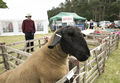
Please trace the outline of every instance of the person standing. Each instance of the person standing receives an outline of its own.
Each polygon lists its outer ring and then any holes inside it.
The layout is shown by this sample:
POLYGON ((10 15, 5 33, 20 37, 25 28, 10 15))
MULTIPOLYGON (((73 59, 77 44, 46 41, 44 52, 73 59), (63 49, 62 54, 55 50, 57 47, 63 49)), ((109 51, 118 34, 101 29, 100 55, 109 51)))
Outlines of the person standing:
POLYGON ((88 26, 87 19, 84 24, 84 30, 88 29, 88 26))
POLYGON ((93 29, 93 22, 94 21, 90 20, 90 29, 93 29))
POLYGON ((54 31, 56 31, 56 25, 54 25, 54 31))
MULTIPOLYGON (((25 32, 25 40, 29 40, 34 39, 34 33, 36 32, 35 25, 33 20, 31 20, 32 15, 29 13, 25 16, 27 19, 23 20, 22 26, 22 30, 24 34, 25 32)), ((34 42, 31 42, 31 46, 35 45, 34 44, 34 42)), ((34 52, 34 50, 35 49, 31 48, 31 52, 34 52)), ((30 46, 28 42, 26 47, 29 47, 30 46)), ((25 51, 29 53, 29 49, 28 49, 25 51)))

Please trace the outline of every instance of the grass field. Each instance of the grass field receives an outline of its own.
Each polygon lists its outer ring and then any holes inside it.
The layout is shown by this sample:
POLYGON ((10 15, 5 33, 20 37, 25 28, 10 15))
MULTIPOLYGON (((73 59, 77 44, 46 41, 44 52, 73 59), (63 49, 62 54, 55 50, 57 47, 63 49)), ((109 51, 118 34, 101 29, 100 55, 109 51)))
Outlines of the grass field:
POLYGON ((107 60, 106 59, 105 72, 93 83, 120 83, 120 40, 119 42, 119 48, 113 52, 111 54, 107 60))
MULTIPOLYGON (((112 53, 108 59, 106 60, 105 71, 94 83, 120 83, 120 41, 119 43, 119 48, 113 52, 112 53)), ((6 44, 14 43, 15 42, 24 41, 25 40, 24 35, 19 35, 21 36, 0 36, 0 42, 6 42, 6 44)), ((38 38, 40 38, 44 36, 45 35, 35 34, 35 39, 38 38)), ((0 62, 2 59, 2 57, 0 57, 0 62)), ((0 64, 0 67, 4 65, 2 64, 0 64)), ((44 34, 47 35, 51 35, 49 34, 44 34)), ((4 71, 0 71, 0 73, 2 72, 4 71)))

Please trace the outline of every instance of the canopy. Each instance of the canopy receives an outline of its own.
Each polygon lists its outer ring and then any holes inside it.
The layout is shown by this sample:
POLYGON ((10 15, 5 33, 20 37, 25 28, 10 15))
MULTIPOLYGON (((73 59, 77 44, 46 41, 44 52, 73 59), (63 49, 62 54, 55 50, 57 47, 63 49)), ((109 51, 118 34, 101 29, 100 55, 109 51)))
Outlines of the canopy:
POLYGON ((55 22, 57 21, 55 20, 62 19, 62 16, 73 16, 73 19, 82 20, 86 20, 86 18, 79 16, 75 13, 65 12, 60 12, 60 13, 54 16, 49 19, 49 23, 51 23, 53 19, 54 23, 55 22))

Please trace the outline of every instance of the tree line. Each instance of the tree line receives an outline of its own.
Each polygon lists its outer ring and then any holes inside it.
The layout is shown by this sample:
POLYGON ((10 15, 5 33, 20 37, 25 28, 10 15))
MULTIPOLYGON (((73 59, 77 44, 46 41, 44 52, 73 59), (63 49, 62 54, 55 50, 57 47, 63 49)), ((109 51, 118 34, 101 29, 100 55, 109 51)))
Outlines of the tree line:
POLYGON ((73 12, 79 15, 80 16, 87 18, 87 20, 90 20, 91 19, 97 22, 107 20, 105 21, 109 21, 120 20, 120 0, 65 0, 64 4, 63 2, 60 3, 58 7, 54 8, 56 7, 54 7, 51 9, 47 11, 48 17, 48 19, 53 16, 61 12, 73 12))
POLYGON ((6 4, 7 3, 2 0, 0 0, 0 8, 8 8, 6 4))

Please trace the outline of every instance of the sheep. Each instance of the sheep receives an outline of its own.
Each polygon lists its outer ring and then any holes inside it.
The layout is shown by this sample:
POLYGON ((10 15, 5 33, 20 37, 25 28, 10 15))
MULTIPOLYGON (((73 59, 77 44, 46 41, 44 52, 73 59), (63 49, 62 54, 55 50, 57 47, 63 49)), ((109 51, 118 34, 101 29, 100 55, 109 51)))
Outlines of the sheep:
POLYGON ((64 76, 66 74, 69 72, 68 68, 68 64, 67 60, 68 58, 68 54, 70 54, 77 58, 80 61, 84 61, 88 59, 90 55, 90 51, 89 50, 86 42, 83 36, 83 35, 78 27, 68 26, 66 27, 61 28, 54 33, 49 40, 44 46, 33 53, 25 62, 21 64, 16 68, 12 70, 8 71, 0 76, 0 82, 1 83, 54 83, 64 76), (7 73, 8 75, 8 76, 4 78, 1 78, 2 76, 6 76, 7 73))
POLYGON ((10 73, 11 74, 13 70, 13 69, 10 70, 1 75, 0 76, 0 83, 5 83, 6 80, 10 73))

